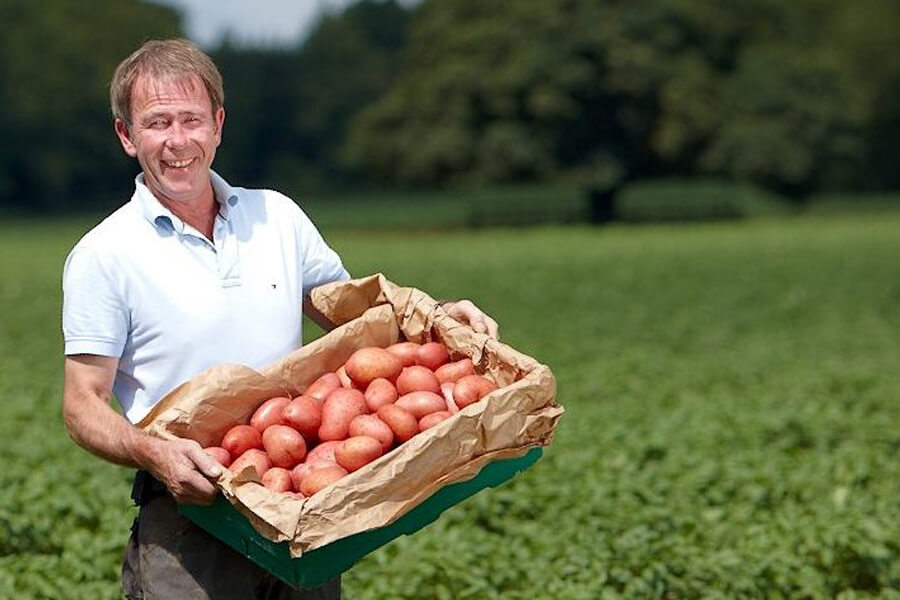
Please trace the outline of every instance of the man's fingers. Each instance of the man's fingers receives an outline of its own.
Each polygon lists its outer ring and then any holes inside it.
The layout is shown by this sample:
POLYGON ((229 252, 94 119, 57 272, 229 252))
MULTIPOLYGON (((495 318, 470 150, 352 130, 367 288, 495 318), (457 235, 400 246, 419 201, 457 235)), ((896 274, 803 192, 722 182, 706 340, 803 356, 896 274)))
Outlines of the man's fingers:
POLYGON ((469 300, 461 300, 452 304, 446 306, 448 314, 453 317, 465 322, 476 332, 487 334, 490 338, 499 339, 499 328, 497 323, 469 300))
POLYGON ((203 451, 199 446, 192 448, 189 452, 189 457, 196 466, 199 471, 208 478, 217 479, 222 473, 222 466, 214 459, 203 451))
POLYGON ((216 487, 205 477, 196 471, 192 471, 187 477, 179 494, 176 495, 176 499, 179 503, 188 504, 193 504, 208 505, 212 503, 217 492, 216 487))

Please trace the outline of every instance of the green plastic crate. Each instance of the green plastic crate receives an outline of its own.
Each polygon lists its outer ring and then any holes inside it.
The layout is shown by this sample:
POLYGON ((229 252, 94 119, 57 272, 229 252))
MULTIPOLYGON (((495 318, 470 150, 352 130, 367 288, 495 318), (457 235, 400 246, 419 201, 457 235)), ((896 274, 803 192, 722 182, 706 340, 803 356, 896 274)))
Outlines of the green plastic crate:
POLYGON ((390 525, 344 538, 309 552, 298 558, 291 558, 287 542, 275 543, 261 536, 251 525, 221 494, 211 506, 179 505, 179 512, 231 547, 290 585, 296 587, 314 587, 347 570, 367 554, 401 535, 410 534, 433 522, 445 510, 487 487, 494 487, 510 479, 536 462, 544 451, 537 446, 521 457, 494 461, 485 465, 473 479, 445 486, 390 525))

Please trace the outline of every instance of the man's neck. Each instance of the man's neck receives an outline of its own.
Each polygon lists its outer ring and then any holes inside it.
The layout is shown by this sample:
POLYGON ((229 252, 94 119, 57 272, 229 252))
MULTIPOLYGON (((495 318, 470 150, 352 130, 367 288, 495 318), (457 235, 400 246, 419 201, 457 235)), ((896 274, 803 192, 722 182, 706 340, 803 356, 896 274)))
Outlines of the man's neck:
POLYGON ((213 230, 216 216, 218 212, 218 204, 214 196, 211 184, 207 192, 203 196, 191 201, 179 202, 157 196, 157 200, 181 220, 198 231, 211 241, 213 240, 213 230))

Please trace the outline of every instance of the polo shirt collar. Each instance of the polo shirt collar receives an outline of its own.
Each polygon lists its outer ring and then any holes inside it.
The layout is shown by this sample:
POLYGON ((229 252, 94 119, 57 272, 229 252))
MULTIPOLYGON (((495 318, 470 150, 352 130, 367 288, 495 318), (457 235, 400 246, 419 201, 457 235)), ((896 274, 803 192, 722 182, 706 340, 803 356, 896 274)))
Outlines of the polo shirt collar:
MULTIPOLYGON (((168 226, 179 233, 184 233, 185 223, 159 202, 144 182, 144 173, 139 173, 135 179, 135 191, 134 198, 138 203, 145 218, 156 227, 168 226)), ((239 197, 235 189, 228 184, 222 177, 210 169, 210 177, 215 199, 219 204, 219 214, 227 221, 231 211, 238 202, 239 197)))

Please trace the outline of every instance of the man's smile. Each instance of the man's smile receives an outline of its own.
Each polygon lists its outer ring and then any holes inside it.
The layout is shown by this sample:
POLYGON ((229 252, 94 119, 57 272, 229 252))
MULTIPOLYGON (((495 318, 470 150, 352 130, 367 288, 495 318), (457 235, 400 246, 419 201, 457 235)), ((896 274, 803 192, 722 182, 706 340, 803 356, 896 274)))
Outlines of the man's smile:
POLYGON ((191 159, 173 160, 162 160, 162 163, 167 167, 177 169, 181 169, 185 168, 196 160, 196 158, 189 158, 191 159))

